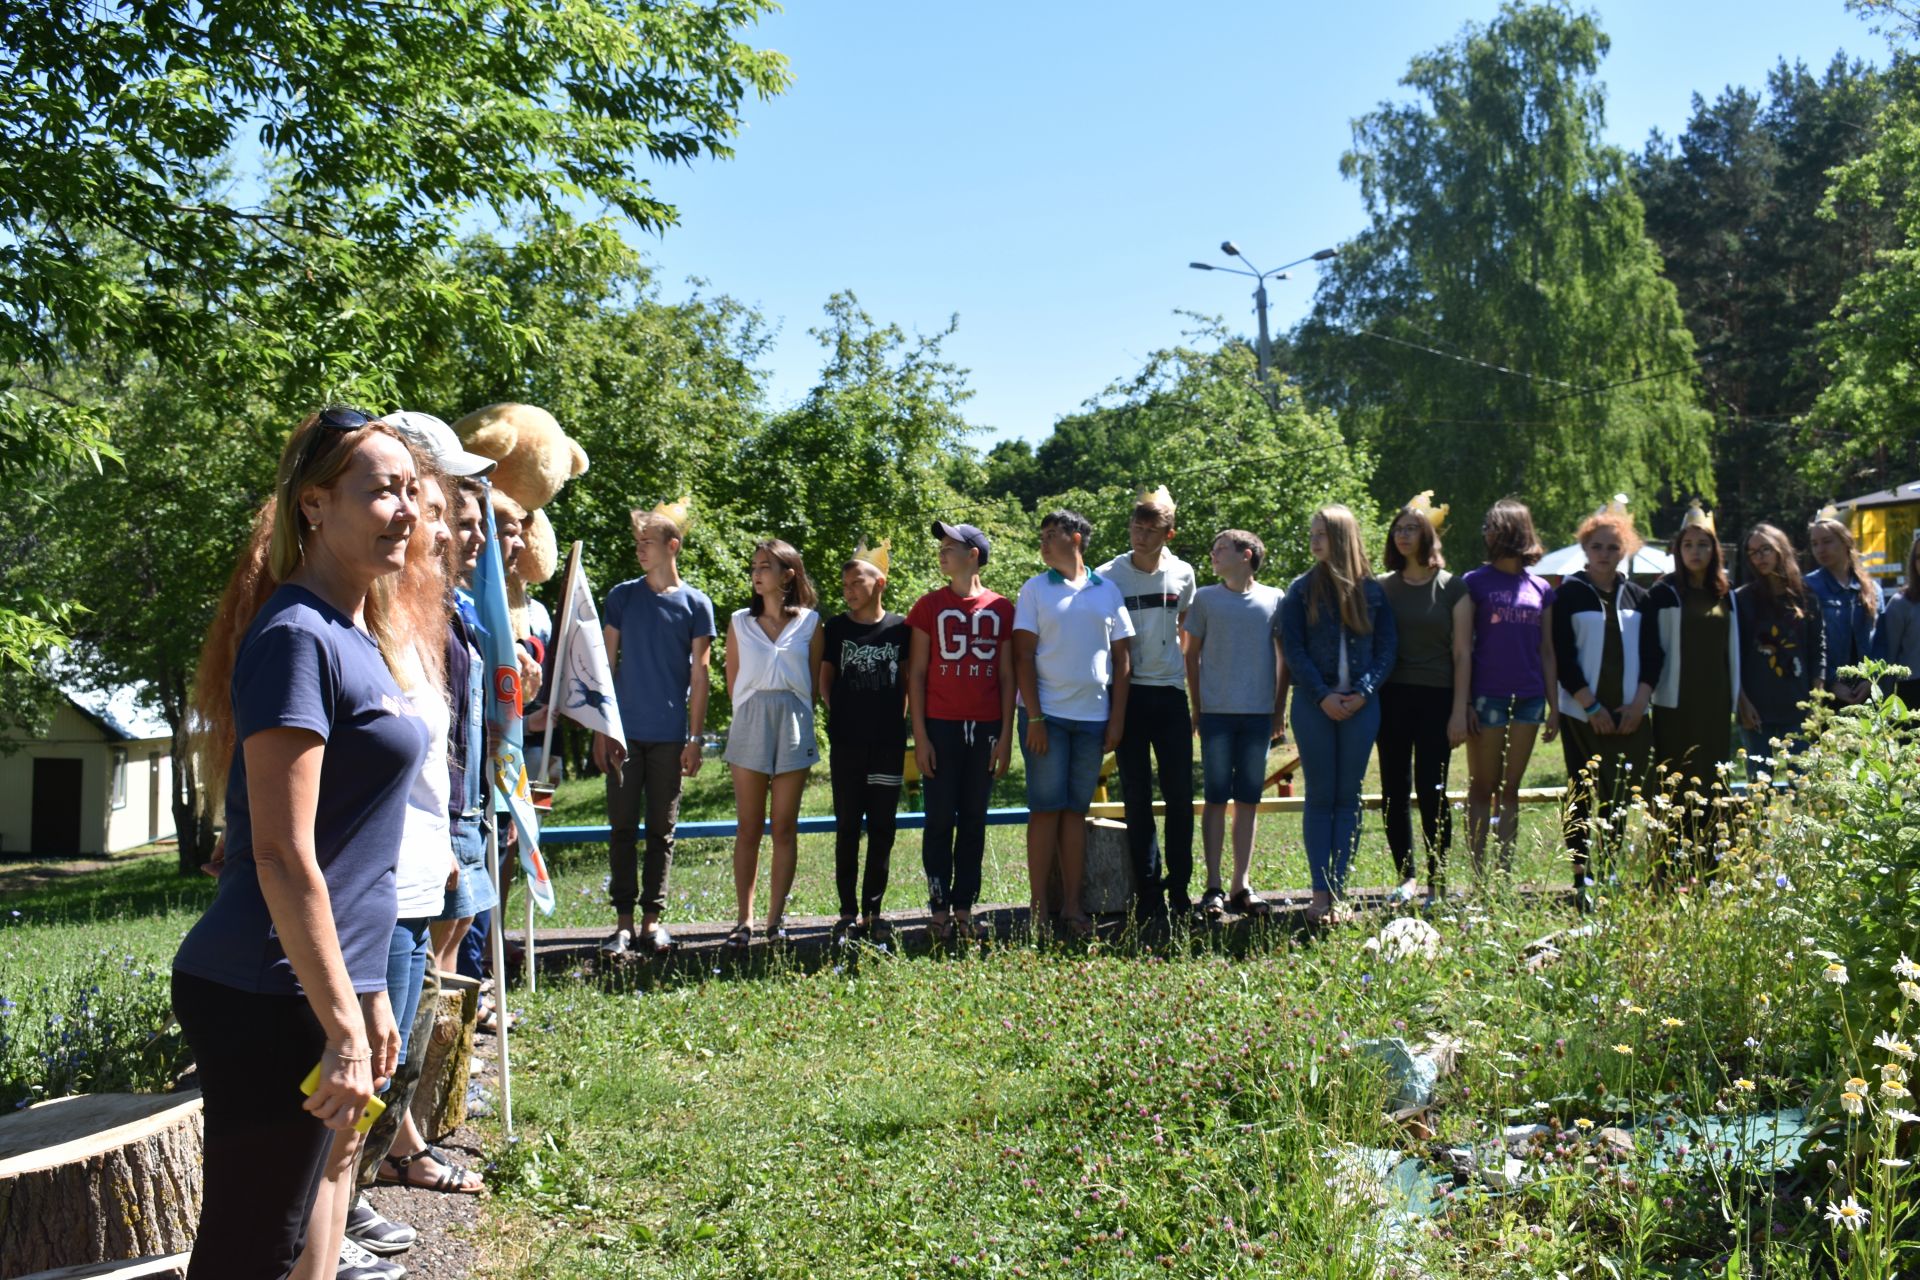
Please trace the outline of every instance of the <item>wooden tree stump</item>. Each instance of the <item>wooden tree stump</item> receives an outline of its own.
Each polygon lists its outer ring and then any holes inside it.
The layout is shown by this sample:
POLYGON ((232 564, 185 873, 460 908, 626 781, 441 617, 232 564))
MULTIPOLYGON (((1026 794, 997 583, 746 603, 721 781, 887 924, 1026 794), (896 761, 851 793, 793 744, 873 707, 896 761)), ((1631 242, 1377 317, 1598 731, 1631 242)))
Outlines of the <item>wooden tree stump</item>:
MULTIPOLYGON (((1091 915, 1116 914, 1128 911, 1133 899, 1135 884, 1124 823, 1104 818, 1089 818, 1087 824, 1080 909, 1091 915)), ((1056 860, 1050 879, 1049 896, 1055 910, 1071 914, 1071 905, 1063 902, 1062 880, 1056 860)))
POLYGON ((437 1141, 461 1127, 465 1122, 468 1085, 478 1011, 478 985, 472 979, 443 976, 432 1028, 411 1108, 414 1120, 428 1141, 437 1141))
POLYGON ((0 1280, 9 1280, 43 1270, 122 1261, 189 1250, 197 1227, 202 1193, 202 1122, 200 1094, 195 1091, 173 1094, 86 1094, 42 1103, 0 1121, 0 1280))
POLYGON ((111 1262, 59 1268, 36 1273, 21 1280, 181 1280, 185 1275, 191 1253, 180 1253, 169 1255, 160 1255, 119 1262, 111 1262))

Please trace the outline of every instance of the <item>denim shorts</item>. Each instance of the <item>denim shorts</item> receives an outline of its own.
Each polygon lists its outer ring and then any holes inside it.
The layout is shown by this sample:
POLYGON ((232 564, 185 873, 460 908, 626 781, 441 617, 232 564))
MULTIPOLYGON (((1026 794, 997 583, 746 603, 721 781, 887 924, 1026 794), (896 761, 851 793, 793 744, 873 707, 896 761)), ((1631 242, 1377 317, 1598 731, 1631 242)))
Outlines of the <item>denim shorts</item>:
POLYGON ((456 887, 447 891, 438 920, 447 921, 474 917, 498 905, 498 896, 486 865, 486 830, 484 816, 455 818, 451 824, 450 837, 459 873, 456 887))
POLYGON ((1019 710, 1017 730, 1026 767, 1026 797, 1029 810, 1036 813, 1067 812, 1086 813, 1098 785, 1107 725, 1105 721, 1083 721, 1047 716, 1048 751, 1043 755, 1035 755, 1027 746, 1028 714, 1024 708, 1019 710))
POLYGON ((1270 713, 1203 713, 1199 716, 1203 781, 1203 801, 1212 806, 1228 802, 1253 803, 1259 801, 1265 785, 1265 768, 1274 719, 1270 713))
POLYGON ((1503 728, 1510 724, 1531 725, 1544 725, 1547 718, 1547 704, 1545 696, 1531 697, 1508 696, 1504 697, 1475 697, 1472 704, 1482 728, 1503 728))

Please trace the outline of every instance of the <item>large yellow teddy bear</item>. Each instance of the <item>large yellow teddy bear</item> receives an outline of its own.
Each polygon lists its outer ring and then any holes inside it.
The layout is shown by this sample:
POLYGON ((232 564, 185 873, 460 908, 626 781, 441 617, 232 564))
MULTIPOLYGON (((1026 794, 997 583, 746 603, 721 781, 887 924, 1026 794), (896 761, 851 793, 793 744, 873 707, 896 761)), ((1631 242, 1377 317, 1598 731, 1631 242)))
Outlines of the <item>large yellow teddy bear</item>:
POLYGON ((453 425, 466 450, 497 460, 491 478, 492 485, 530 513, 524 525, 526 548, 508 572, 510 601, 518 613, 524 611, 524 586, 548 581, 558 569, 558 554, 556 537, 542 508, 556 496, 568 480, 587 471, 589 459, 578 443, 570 439, 550 412, 527 404, 499 403, 474 411, 453 425))

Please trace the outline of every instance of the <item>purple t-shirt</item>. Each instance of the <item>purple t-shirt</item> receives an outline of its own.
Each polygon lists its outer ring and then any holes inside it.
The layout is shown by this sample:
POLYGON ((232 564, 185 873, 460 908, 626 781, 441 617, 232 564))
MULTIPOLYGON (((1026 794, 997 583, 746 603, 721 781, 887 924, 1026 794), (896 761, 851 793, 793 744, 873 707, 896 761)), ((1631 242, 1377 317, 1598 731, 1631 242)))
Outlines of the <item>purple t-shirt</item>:
POLYGON ((1475 609, 1472 681, 1472 697, 1546 697, 1547 691, 1541 656, 1542 633, 1546 623, 1546 611, 1555 599, 1555 591, 1544 578, 1527 570, 1511 575, 1487 564, 1466 573, 1463 579, 1475 609))
POLYGON ((280 943, 260 888, 253 849, 244 742, 255 733, 281 726, 309 730, 325 742, 312 838, 347 973, 357 993, 386 991, 387 955, 397 916, 395 874, 409 790, 427 755, 430 732, 393 679, 372 637, 319 597, 297 585, 281 585, 269 599, 240 645, 230 686, 237 742, 226 793, 226 855, 214 902, 186 936, 174 959, 175 970, 244 991, 267 994, 299 994, 300 988, 280 943))

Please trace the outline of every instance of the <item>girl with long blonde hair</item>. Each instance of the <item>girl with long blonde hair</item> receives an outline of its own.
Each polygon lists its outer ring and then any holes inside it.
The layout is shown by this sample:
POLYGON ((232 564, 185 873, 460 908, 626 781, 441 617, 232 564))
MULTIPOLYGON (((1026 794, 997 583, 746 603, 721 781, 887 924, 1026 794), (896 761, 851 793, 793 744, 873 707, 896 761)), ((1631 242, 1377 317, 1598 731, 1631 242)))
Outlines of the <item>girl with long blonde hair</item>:
POLYGON ((1872 640, 1885 604, 1880 586, 1867 572, 1851 529, 1828 510, 1809 522, 1809 546, 1817 567, 1805 576, 1806 586, 1820 603, 1825 633, 1825 664, 1822 676, 1837 701, 1844 705, 1862 703, 1870 693, 1869 681, 1842 678, 1838 671, 1876 654, 1872 640))
POLYGON ((1381 720, 1378 690, 1396 663, 1398 630, 1384 590, 1372 577, 1356 519, 1347 507, 1333 503, 1315 511, 1309 530, 1314 567, 1294 580, 1281 603, 1278 619, 1286 665, 1293 681, 1292 722, 1307 787, 1302 831, 1314 890, 1308 920, 1317 924, 1336 917, 1360 826, 1360 788, 1381 720))
POLYGON ((232 742, 225 787, 225 851, 216 899, 188 933, 174 959, 173 1009, 198 1062, 204 1107, 202 1223, 187 1274, 194 1279, 243 1275, 331 1274, 337 1263, 352 1191, 354 1141, 334 1146, 334 1135, 351 1133, 373 1094, 395 1069, 399 1040, 386 989, 386 958, 396 915, 393 881, 410 786, 427 755, 429 735, 388 666, 411 640, 393 592, 420 518, 414 457, 395 431, 352 409, 331 409, 304 420, 282 451, 271 516, 258 523, 209 634, 200 687, 226 674, 227 697, 201 701, 196 722, 210 743, 232 742), (258 535, 265 530, 265 574, 277 585, 263 598, 258 535), (318 1064, 318 1086, 303 1100, 300 1083, 318 1064))

